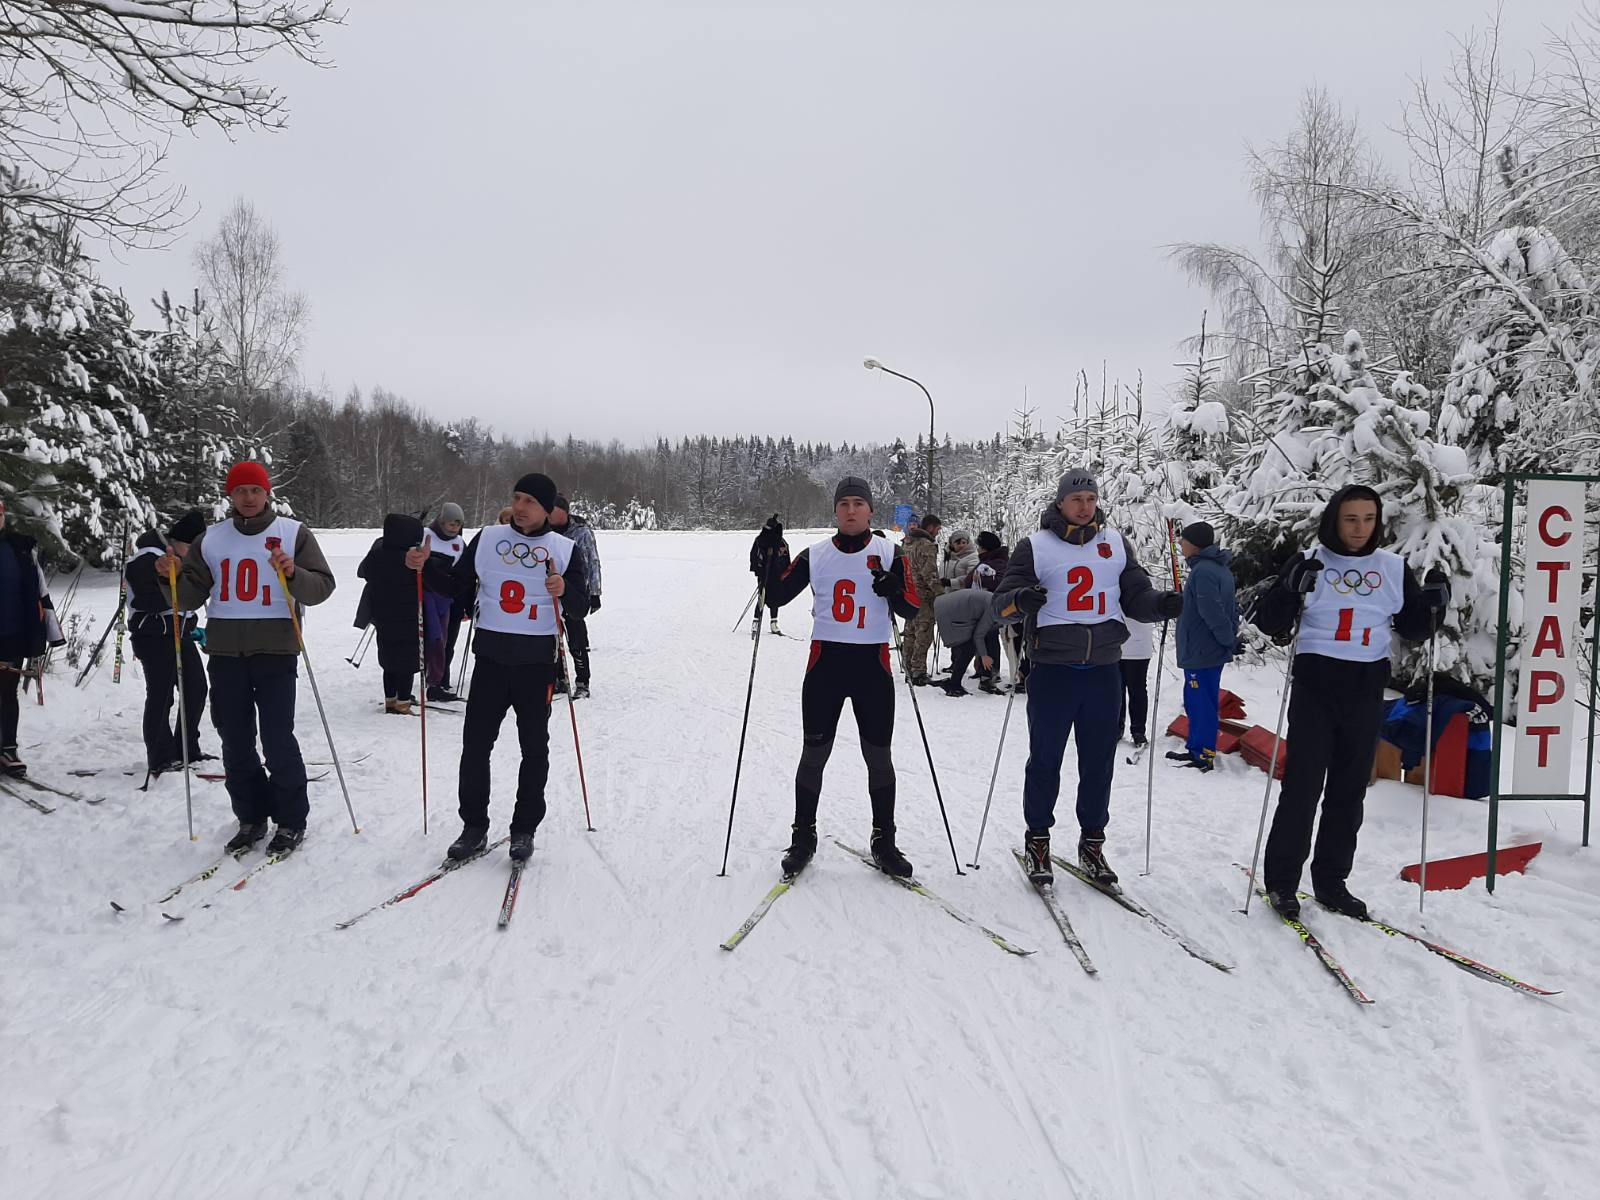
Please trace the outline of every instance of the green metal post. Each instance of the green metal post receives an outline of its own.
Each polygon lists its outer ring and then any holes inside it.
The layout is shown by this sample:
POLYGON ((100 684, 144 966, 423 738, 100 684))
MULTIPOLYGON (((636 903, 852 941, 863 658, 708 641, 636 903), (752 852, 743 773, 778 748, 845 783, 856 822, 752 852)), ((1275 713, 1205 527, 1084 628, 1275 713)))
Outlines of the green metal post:
POLYGON ((1505 674, 1507 649, 1513 519, 1517 474, 1507 474, 1503 503, 1501 569, 1498 615, 1495 687, 1491 760, 1491 785, 1488 836, 1486 886, 1491 895, 1494 890, 1497 861, 1498 814, 1501 792, 1501 769, 1505 719, 1505 674))

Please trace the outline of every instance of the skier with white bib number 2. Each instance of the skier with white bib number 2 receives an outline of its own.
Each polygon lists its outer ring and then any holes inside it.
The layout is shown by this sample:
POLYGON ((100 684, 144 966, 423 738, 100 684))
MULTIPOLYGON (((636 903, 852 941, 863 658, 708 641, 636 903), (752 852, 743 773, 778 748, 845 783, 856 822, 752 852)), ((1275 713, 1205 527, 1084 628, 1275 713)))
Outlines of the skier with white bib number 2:
POLYGON ((1127 620, 1151 623, 1177 617, 1183 608, 1180 593, 1157 591, 1125 537, 1109 527, 1099 505, 1098 481, 1087 467, 1065 473, 1058 483, 1056 503, 1042 514, 1041 529, 1017 543, 993 599, 994 611, 1003 622, 1023 622, 1028 656, 1033 665, 1027 681, 1030 751, 1025 773, 1023 804, 1027 830, 1025 844, 1028 874, 1039 884, 1053 882, 1049 837, 1060 787, 1061 765, 1069 735, 1076 736, 1078 769, 1076 813, 1080 829, 1078 856, 1083 870, 1103 885, 1118 881, 1103 852, 1122 707, 1121 652, 1128 635, 1127 620))

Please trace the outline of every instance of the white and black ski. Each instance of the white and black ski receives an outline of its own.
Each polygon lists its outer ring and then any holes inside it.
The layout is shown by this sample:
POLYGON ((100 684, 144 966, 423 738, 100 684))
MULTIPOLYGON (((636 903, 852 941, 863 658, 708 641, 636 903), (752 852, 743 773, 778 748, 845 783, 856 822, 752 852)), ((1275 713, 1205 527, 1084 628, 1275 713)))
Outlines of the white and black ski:
POLYGON ((56 811, 54 807, 45 804, 11 787, 10 783, 14 777, 0 777, 0 790, 41 813, 48 814, 56 811))
POLYGON ((497 921, 497 928, 503 930, 508 927, 512 919, 520 889, 520 884, 526 865, 526 860, 512 860, 510 874, 497 921))
POLYGON ((1035 880, 1029 872, 1026 857, 1022 852, 1014 848, 1013 853, 1028 882, 1044 904, 1064 941, 1086 973, 1092 977, 1098 975, 1098 969, 1087 954, 1070 921, 1056 897, 1053 884, 1035 880))
POLYGON ((869 854, 833 838, 836 845, 860 859, 865 865, 879 871, 899 885, 935 903, 954 919, 980 931, 992 942, 1000 948, 1014 955, 1023 956, 1031 955, 1034 951, 1018 947, 993 930, 988 928, 958 909, 911 877, 888 876, 869 854))
POLYGON ((1080 866, 1058 855, 1052 855, 1052 859, 1058 866, 1083 883, 1108 897, 1129 911, 1149 921, 1166 936, 1172 939, 1191 956, 1221 971, 1228 972, 1234 968, 1193 943, 1185 936, 1125 893, 1120 886, 1103 884, 1087 874, 1080 866))
POLYGON ((437 868, 416 882, 375 905, 352 917, 335 925, 335 929, 346 929, 375 912, 398 904, 412 897, 447 875, 505 845, 509 838, 504 837, 463 859, 447 859, 437 868))

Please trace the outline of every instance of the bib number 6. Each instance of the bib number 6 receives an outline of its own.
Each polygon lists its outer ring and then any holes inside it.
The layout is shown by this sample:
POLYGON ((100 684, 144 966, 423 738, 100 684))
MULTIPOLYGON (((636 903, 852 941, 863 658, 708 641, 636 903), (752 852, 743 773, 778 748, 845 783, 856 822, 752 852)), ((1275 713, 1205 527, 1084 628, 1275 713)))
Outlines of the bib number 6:
POLYGON ((864 629, 868 610, 863 606, 858 607, 854 599, 856 584, 852 579, 840 579, 835 585, 832 604, 832 615, 836 622, 847 625, 854 619, 858 629, 864 629))

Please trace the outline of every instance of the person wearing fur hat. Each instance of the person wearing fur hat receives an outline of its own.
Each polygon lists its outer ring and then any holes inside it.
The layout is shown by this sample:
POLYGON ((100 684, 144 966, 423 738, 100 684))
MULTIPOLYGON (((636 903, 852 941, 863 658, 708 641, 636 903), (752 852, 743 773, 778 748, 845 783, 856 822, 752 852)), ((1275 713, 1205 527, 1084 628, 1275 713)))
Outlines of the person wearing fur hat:
POLYGON ((1181 594, 1156 590, 1125 536, 1111 529, 1099 505, 1098 481, 1091 470, 1079 467, 1062 475, 1054 504, 1043 513, 1040 529, 1016 545, 992 602, 1001 621, 1022 622, 1031 667, 1027 680, 1030 749, 1023 792, 1027 870, 1040 885, 1053 883, 1049 841, 1060 784, 1061 765, 1069 735, 1076 736, 1078 768, 1076 811, 1080 832, 1077 855, 1084 870, 1101 883, 1115 884, 1117 877, 1103 854, 1123 688, 1119 662, 1129 620, 1151 623, 1177 616, 1183 607, 1181 594))
MULTIPOLYGON (((554 531, 573 540, 585 564, 590 613, 601 609, 601 569, 595 535, 586 518, 571 512, 567 498, 557 494, 551 520, 554 531)), ((574 699, 584 699, 590 695, 591 669, 587 616, 574 616, 568 620, 567 640, 574 671, 574 699)), ((565 681, 558 672, 557 691, 565 691, 565 681)))
POLYGON ((1189 566, 1184 588, 1184 609, 1177 626, 1176 660, 1184 675, 1184 708, 1189 724, 1185 751, 1168 751, 1167 758, 1202 771, 1214 770, 1219 723, 1220 678, 1224 667, 1232 661, 1239 628, 1236 591, 1229 552, 1216 545, 1214 531, 1208 522, 1193 522, 1181 531, 1180 549, 1189 566))
POLYGON ((189 763, 215 758, 201 750, 199 731, 208 693, 205 670, 195 636, 199 617, 194 611, 180 611, 183 706, 187 729, 175 731, 171 714, 179 681, 178 656, 174 653, 173 614, 170 577, 158 574, 155 565, 167 548, 181 558, 206 527, 204 517, 198 510, 189 510, 163 534, 159 529, 148 530, 136 541, 136 550, 123 569, 127 587, 128 630, 133 653, 142 666, 146 688, 142 727, 148 770, 152 776, 182 769, 185 748, 178 739, 185 738, 189 763))
POLYGON ((1267 635, 1281 638, 1299 626, 1288 707, 1284 772, 1263 862, 1263 886, 1270 904, 1287 919, 1298 919, 1301 872, 1309 855, 1314 897, 1326 908, 1364 920, 1367 906, 1348 889, 1381 722, 1393 638, 1420 642, 1440 626, 1450 600, 1450 586, 1443 573, 1431 572, 1421 587, 1400 555, 1381 548, 1384 536, 1381 498, 1370 486, 1350 485, 1335 493, 1321 516, 1316 544, 1293 557, 1255 606, 1254 624, 1267 635), (1312 836, 1319 800, 1322 810, 1313 853, 1312 836))
POLYGON ((385 713, 411 716, 415 699, 414 684, 419 666, 416 572, 406 565, 407 554, 423 542, 424 530, 421 521, 409 514, 386 514, 381 534, 358 566, 357 576, 365 581, 363 600, 373 626, 379 665, 382 672, 385 713))
POLYGON ((548 724, 556 674, 560 614, 567 620, 587 613, 586 565, 574 542, 554 531, 550 522, 558 488, 548 475, 531 471, 514 484, 509 521, 482 529, 449 568, 431 550, 431 534, 406 556, 406 566, 423 573, 425 584, 443 594, 477 601, 478 614, 472 649, 476 662, 466 709, 458 783, 461 834, 446 852, 451 859, 461 861, 482 852, 488 843, 492 752, 507 712, 515 712, 521 757, 515 803, 510 822, 509 854, 514 861, 530 858, 535 834, 546 813, 545 792, 549 769, 548 724))
MULTIPOLYGON (((464 615, 462 607, 450 596, 425 587, 424 594, 426 685, 426 699, 431 703, 454 703, 461 699, 449 687, 449 669, 460 625, 464 615)), ((441 559, 440 565, 449 570, 464 551, 465 541, 463 537, 464 511, 455 502, 445 502, 440 507, 438 516, 429 526, 432 553, 441 559)))
MULTIPOLYGON (((227 789, 239 827, 227 848, 238 853, 263 840, 270 820, 277 826, 267 852, 286 855, 304 840, 309 810, 306 768, 294 730, 299 641, 289 603, 303 607, 323 603, 336 589, 334 575, 309 525, 271 510, 271 479, 260 461, 243 461, 230 468, 225 485, 231 515, 199 533, 182 556, 178 585, 179 609, 207 608, 206 634, 212 719, 220 739, 227 789)), ((165 578, 177 557, 170 552, 155 561, 156 574, 165 578)))
POLYGON ((940 574, 941 583, 945 590, 965 588, 969 586, 971 574, 980 561, 980 555, 967 529, 956 529, 950 536, 944 553, 940 574))
POLYGON ((754 541, 753 554, 762 567, 769 600, 780 608, 810 586, 813 596, 813 638, 801 695, 803 748, 795 780, 795 809, 791 844, 781 863, 784 876, 794 876, 808 864, 817 849, 816 823, 824 768, 830 756, 845 701, 850 700, 858 727, 860 748, 865 761, 872 820, 871 855, 885 874, 909 878, 913 867, 897 846, 895 818, 896 779, 891 750, 894 723, 895 683, 890 658, 894 613, 909 622, 917 616, 921 602, 903 550, 871 530, 872 496, 866 480, 846 476, 835 489, 836 533, 804 550, 791 561, 778 518, 769 519, 754 541))

